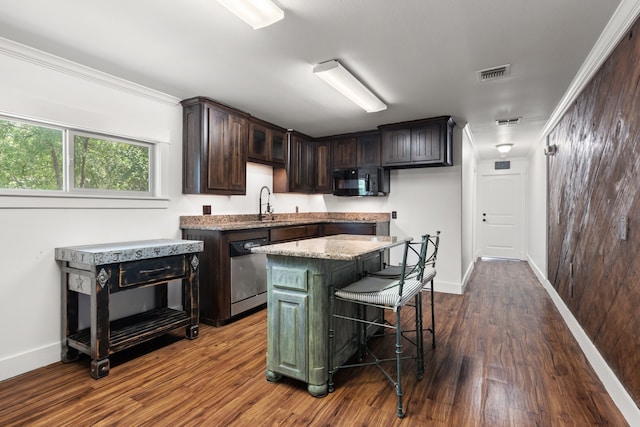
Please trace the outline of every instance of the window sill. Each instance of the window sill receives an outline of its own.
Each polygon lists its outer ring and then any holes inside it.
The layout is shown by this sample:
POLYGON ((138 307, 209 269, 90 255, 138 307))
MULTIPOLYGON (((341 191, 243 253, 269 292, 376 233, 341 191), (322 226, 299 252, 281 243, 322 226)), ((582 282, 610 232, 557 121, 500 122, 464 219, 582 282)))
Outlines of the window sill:
POLYGON ((43 192, 39 193, 26 193, 0 192, 0 209, 164 209, 168 208, 169 201, 169 197, 126 196, 104 195, 69 194, 55 194, 43 192))

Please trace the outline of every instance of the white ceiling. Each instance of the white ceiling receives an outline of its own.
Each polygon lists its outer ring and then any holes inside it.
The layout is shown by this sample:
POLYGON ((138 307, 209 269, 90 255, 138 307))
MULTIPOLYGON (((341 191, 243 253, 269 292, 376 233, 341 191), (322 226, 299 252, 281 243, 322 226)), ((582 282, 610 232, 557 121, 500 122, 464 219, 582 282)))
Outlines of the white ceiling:
POLYGON ((450 114, 460 126, 468 122, 481 158, 496 158, 495 143, 511 142, 515 146, 509 157, 525 156, 533 143, 538 142, 542 129, 621 0, 275 0, 285 11, 285 18, 271 26, 255 31, 213 0, 0 0, 0 36, 108 73, 182 99, 194 96, 207 96, 285 128, 293 128, 314 137, 372 129, 377 125, 450 114), (367 114, 311 73, 317 63, 336 58, 360 78, 389 105, 386 111, 367 114), (511 63, 511 77, 479 84, 475 71, 511 63), (521 125, 498 129, 495 119, 522 117, 521 125))

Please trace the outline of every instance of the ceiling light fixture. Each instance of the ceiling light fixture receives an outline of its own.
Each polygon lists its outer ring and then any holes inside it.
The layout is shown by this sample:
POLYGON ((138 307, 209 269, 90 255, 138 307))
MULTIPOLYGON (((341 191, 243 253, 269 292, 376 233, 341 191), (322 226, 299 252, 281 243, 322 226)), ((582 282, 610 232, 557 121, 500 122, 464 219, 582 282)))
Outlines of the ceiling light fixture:
POLYGON ((270 25, 284 18, 284 11, 281 9, 270 0, 216 0, 221 4, 252 27, 254 29, 262 28, 270 25))
POLYGON ((496 148, 500 153, 505 154, 509 152, 512 148, 513 144, 507 143, 505 144, 500 144, 496 145, 496 148))
POLYGON ((319 64, 313 68, 313 72, 318 76, 368 113, 381 111, 386 109, 387 105, 384 103, 336 60, 331 60, 319 64))

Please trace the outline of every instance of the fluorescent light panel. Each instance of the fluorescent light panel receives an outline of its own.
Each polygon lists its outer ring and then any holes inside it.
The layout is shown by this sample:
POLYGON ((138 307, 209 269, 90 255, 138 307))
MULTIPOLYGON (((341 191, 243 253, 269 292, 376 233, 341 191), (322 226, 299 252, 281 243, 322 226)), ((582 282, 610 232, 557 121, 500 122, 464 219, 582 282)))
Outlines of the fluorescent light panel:
POLYGON ((312 70, 315 74, 341 93, 346 97, 369 113, 385 110, 388 107, 336 60, 331 60, 319 64, 312 70))
POLYGON ((281 9, 270 0, 216 0, 221 4, 252 27, 254 29, 262 28, 270 25, 284 18, 284 11, 281 9))

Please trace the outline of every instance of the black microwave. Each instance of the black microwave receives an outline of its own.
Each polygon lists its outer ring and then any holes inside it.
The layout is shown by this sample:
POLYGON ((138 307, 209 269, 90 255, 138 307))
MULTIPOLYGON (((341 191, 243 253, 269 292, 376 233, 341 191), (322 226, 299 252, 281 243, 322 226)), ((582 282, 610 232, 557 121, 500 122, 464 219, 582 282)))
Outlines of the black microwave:
POLYGON ((385 196, 389 191, 390 182, 389 171, 382 168, 356 168, 354 169, 344 169, 334 170, 333 175, 333 194, 337 196, 385 196))

